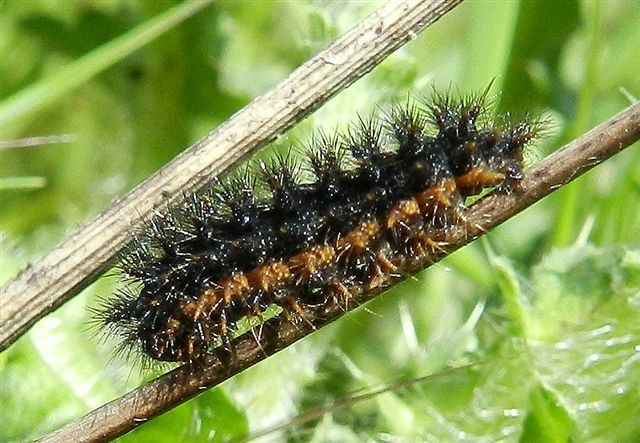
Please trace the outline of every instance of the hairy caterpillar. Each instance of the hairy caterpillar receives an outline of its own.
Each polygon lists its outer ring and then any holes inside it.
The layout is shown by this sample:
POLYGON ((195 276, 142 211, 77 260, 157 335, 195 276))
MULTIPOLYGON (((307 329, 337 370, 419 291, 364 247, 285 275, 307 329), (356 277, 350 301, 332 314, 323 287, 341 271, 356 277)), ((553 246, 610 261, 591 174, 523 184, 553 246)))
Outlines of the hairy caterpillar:
POLYGON ((99 316, 109 330, 122 338, 123 350, 138 349, 153 359, 165 361, 195 361, 217 345, 233 350, 232 340, 242 319, 262 317, 270 306, 280 307, 282 321, 296 323, 321 319, 329 304, 351 309, 358 294, 387 287, 403 275, 428 264, 433 253, 438 250, 442 233, 457 223, 464 223, 465 200, 486 188, 498 186, 507 192, 513 189, 522 175, 522 150, 539 133, 539 124, 530 119, 516 122, 494 120, 488 115, 486 93, 460 100, 437 94, 421 105, 414 101, 394 108, 380 122, 373 118, 361 119, 340 136, 318 135, 302 153, 302 162, 295 162, 293 156, 280 156, 269 162, 260 161, 254 174, 250 168, 222 181, 214 181, 208 190, 192 196, 188 205, 158 212, 123 255, 120 265, 127 278, 139 284, 140 291, 126 289, 105 304, 99 316))

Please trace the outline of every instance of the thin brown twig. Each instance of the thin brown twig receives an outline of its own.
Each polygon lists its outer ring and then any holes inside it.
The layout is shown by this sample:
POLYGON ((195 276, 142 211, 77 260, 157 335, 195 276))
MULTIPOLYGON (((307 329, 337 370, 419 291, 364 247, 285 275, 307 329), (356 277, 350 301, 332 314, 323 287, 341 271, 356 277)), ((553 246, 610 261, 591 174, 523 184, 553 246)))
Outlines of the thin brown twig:
POLYGON ((464 0, 403 0, 389 2, 316 56, 301 66, 273 90, 255 100, 118 201, 92 221, 65 240, 49 254, 30 265, 14 279, 0 289, 0 351, 6 348, 29 329, 35 322, 64 303, 97 278, 113 264, 114 258, 130 239, 130 231, 156 207, 180 200, 186 194, 199 188, 231 167, 251 152, 263 146, 368 72, 393 52, 464 0))
POLYGON ((76 137, 72 134, 62 134, 60 135, 56 135, 34 136, 16 140, 0 141, 0 150, 5 149, 13 149, 20 148, 35 147, 52 144, 72 143, 76 137))
MULTIPOLYGON (((125 433, 156 416, 214 386, 314 331, 316 327, 331 322, 345 313, 337 306, 320 321, 299 324, 281 323, 266 324, 263 337, 258 341, 251 333, 240 337, 235 344, 235 357, 231 363, 226 355, 212 355, 200 366, 184 365, 150 382, 99 408, 41 440, 45 442, 100 441, 116 437, 125 433)), ((480 200, 468 210, 465 225, 456 227, 448 231, 443 256, 455 251, 600 163, 640 139, 640 104, 634 104, 551 155, 527 171, 516 192, 511 194, 494 193, 480 200)), ((363 302, 375 296, 375 293, 367 293, 357 302, 363 302)))
POLYGON ((324 415, 330 412, 335 412, 372 399, 382 394, 390 392, 396 392, 403 389, 443 377, 449 376, 455 373, 462 372, 481 365, 487 362, 474 362, 469 364, 447 368, 441 371, 409 380, 389 384, 377 389, 369 390, 362 394, 353 395, 307 411, 290 421, 283 422, 257 432, 249 436, 241 436, 236 439, 230 440, 233 442, 238 441, 257 440, 264 436, 271 434, 284 429, 290 426, 300 426, 312 421, 320 419, 324 415))

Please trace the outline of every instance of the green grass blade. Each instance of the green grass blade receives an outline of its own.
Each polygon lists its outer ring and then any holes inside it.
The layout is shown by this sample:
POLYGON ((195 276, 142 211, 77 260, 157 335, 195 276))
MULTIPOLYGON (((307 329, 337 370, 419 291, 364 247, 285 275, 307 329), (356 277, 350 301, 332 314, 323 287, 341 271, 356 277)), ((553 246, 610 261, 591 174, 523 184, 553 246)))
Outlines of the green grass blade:
POLYGON ((53 103, 63 96, 164 33, 210 4, 211 0, 201 0, 182 3, 172 8, 80 58, 54 74, 28 87, 9 97, 0 104, 0 128, 4 128, 8 124, 26 115, 53 103))

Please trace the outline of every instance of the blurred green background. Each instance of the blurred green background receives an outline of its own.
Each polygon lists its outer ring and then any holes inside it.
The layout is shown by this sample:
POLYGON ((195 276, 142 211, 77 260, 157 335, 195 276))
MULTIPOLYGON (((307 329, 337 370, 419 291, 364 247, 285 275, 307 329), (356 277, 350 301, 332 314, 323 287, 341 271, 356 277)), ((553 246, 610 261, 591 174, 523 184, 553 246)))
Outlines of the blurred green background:
MULTIPOLYGON (((282 424, 259 441, 640 441, 640 151, 637 144, 449 258, 301 342, 124 437, 124 441, 223 441, 250 436, 282 424), (303 419, 305 412, 361 393, 413 380, 410 384, 353 405, 333 406, 315 418, 303 419), (449 373, 446 368, 474 364, 449 373)), ((254 98, 279 83, 289 73, 379 6, 381 2, 295 1, 287 2, 217 2, 175 26, 152 21, 161 13, 170 21, 194 6, 172 1, 4 1, 0 2, 0 139, 4 142, 24 137, 70 134, 72 142, 1 150, 0 157, 0 258, 2 282, 8 280, 165 163, 254 98), (170 29, 139 50, 140 29, 159 30, 164 24, 170 29), (120 53, 99 48, 120 36, 120 53)), ((468 0, 277 142, 278 150, 306 141, 315 128, 333 129, 396 102, 437 89, 465 93, 481 91, 493 80, 494 101, 503 111, 543 113, 549 122, 545 137, 527 153, 531 163, 631 104, 640 94, 640 1, 570 1, 496 2, 468 0)), ((111 343, 100 342, 87 325, 89 308, 117 287, 117 275, 102 278, 69 303, 45 318, 0 357, 0 441, 30 440, 59 427, 140 384, 143 377, 129 362, 110 358, 111 343)))

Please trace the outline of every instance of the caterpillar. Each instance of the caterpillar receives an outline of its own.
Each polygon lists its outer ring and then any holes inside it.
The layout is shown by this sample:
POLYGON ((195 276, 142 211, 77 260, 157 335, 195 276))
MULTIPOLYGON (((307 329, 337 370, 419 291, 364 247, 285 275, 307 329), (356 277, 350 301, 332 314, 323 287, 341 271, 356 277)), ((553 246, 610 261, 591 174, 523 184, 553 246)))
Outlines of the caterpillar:
POLYGON ((109 333, 119 337, 121 352, 139 352, 154 360, 173 362, 196 362, 213 349, 221 346, 232 351, 241 320, 262 319, 269 308, 278 307, 280 321, 296 324, 317 321, 329 307, 354 308, 361 294, 384 289, 413 270, 426 266, 442 246, 444 232, 464 221, 469 198, 489 187, 512 193, 522 176, 524 148, 539 134, 540 124, 530 117, 517 121, 491 117, 486 92, 455 100, 448 94, 435 93, 428 99, 410 100, 387 111, 382 118, 360 118, 341 134, 318 133, 297 157, 290 153, 257 162, 221 180, 215 178, 205 190, 191 195, 186 204, 157 211, 122 255, 119 262, 126 286, 98 310, 98 320, 109 333))

